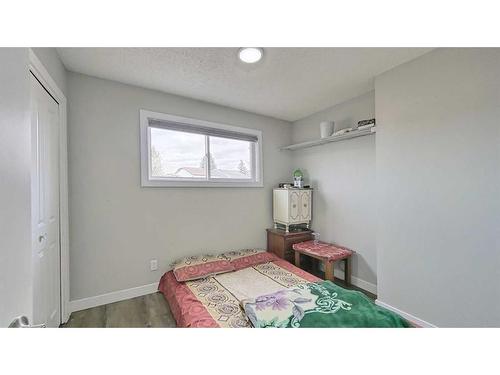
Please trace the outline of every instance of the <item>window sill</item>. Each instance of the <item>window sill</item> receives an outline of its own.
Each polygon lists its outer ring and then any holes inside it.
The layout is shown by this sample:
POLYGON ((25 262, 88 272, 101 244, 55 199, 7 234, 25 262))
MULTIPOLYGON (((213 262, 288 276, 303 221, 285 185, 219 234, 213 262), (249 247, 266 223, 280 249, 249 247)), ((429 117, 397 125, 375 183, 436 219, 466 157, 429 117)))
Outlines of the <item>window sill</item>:
POLYGON ((172 188, 178 187, 195 188, 260 188, 264 187, 263 182, 231 182, 223 181, 219 182, 213 181, 173 181, 151 180, 143 181, 142 180, 141 187, 172 188))

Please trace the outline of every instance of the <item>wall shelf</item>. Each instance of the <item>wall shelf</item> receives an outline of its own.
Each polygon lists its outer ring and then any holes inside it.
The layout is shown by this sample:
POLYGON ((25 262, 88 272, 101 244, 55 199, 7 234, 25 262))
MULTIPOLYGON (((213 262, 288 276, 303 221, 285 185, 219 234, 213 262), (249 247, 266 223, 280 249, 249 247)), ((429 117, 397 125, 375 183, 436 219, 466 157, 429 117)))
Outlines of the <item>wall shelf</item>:
POLYGON ((356 130, 346 133, 339 135, 335 135, 317 140, 299 143, 279 148, 281 150, 288 150, 292 151, 321 145, 329 143, 355 138, 368 135, 375 134, 376 130, 376 126, 370 128, 361 130, 356 130))

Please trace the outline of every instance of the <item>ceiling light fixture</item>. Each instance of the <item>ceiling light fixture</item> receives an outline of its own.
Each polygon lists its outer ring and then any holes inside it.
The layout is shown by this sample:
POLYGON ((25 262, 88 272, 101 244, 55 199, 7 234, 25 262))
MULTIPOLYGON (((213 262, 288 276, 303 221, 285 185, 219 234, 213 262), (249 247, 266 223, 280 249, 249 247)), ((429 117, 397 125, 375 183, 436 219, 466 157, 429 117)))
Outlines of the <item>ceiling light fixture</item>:
POLYGON ((261 60, 264 52, 262 48, 250 47, 243 47, 245 48, 240 48, 238 52, 238 56, 240 60, 246 63, 255 63, 261 60))

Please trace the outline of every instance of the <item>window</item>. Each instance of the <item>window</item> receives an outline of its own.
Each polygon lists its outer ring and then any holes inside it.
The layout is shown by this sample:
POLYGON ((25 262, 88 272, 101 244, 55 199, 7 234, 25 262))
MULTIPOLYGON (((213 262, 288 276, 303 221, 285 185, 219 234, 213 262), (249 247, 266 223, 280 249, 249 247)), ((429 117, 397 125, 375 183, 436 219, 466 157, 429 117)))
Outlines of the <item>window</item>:
POLYGON ((141 122, 141 172, 142 186, 163 186, 167 187, 184 186, 255 187, 262 187, 262 162, 261 151, 262 133, 257 130, 237 127, 142 110, 140 114, 141 122))

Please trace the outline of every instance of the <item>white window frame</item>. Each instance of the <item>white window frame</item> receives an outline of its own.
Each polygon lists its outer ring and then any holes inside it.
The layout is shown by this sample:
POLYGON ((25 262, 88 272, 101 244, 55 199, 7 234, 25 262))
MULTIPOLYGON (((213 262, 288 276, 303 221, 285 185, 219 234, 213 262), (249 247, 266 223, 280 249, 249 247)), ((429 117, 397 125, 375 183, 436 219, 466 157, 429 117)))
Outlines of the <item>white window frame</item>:
MULTIPOLYGON (((141 109, 140 112, 140 144, 141 166, 141 186, 144 187, 263 187, 263 169, 262 146, 262 133, 260 130, 245 128, 202 120, 184 117, 141 109), (207 127, 250 135, 258 137, 252 149, 252 179, 223 179, 219 178, 215 179, 210 179, 210 169, 207 167, 207 177, 203 179, 198 178, 194 179, 186 178, 156 177, 151 176, 150 154, 151 150, 150 128, 149 121, 150 119, 167 121, 185 124, 193 126, 207 127)), ((209 147, 207 144, 205 148, 207 155, 209 152, 209 147)))

